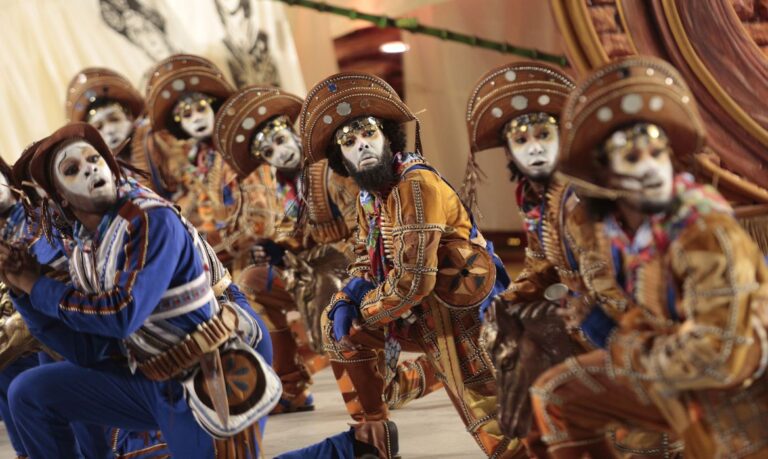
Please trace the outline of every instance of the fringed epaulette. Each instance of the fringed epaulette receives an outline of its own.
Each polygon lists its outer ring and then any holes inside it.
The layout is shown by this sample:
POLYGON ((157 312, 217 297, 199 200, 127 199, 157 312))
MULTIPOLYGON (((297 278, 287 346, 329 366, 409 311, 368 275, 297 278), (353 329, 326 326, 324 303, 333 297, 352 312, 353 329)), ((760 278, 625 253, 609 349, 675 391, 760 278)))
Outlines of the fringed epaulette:
POLYGON ((735 215, 739 223, 757 244, 764 255, 768 255, 768 205, 756 205, 752 206, 746 206, 735 208, 735 215))
POLYGON ((312 237, 317 243, 328 243, 341 240, 349 236, 349 230, 342 216, 336 217, 333 213, 329 194, 328 165, 326 160, 310 165, 308 172, 307 202, 309 217, 307 224, 309 226, 312 237))
POLYGON ((230 459, 253 458, 262 457, 263 453, 262 446, 262 436, 258 422, 252 425, 241 432, 227 439, 215 439, 215 459, 230 459))
POLYGON ((564 229, 563 221, 564 203, 564 198, 568 189, 567 183, 555 180, 548 186, 544 199, 546 200, 546 212, 542 220, 542 239, 541 244, 548 260, 555 266, 561 268, 572 269, 564 253, 563 240, 562 236, 564 229))
POLYGON ((477 193, 477 189, 479 185, 487 176, 480 167, 473 152, 469 152, 465 175, 459 195, 460 199, 473 215, 482 218, 479 208, 477 193))

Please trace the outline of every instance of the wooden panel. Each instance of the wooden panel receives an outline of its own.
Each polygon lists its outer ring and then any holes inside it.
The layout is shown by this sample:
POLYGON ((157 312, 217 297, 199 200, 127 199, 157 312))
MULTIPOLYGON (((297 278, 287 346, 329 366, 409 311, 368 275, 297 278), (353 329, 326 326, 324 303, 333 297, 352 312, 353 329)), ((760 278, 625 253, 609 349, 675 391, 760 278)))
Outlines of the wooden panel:
MULTIPOLYGON (((565 40, 569 57, 581 74, 619 56, 629 54, 647 54, 662 57, 675 65, 688 83, 699 105, 708 132, 708 144, 721 159, 716 167, 735 173, 751 185, 768 189, 768 104, 768 25, 768 0, 551 0, 550 4, 565 40)), ((743 193, 737 181, 721 184, 725 193, 739 199, 741 203, 764 202, 763 193, 743 193)), ((701 179, 712 178, 704 174, 701 179)))

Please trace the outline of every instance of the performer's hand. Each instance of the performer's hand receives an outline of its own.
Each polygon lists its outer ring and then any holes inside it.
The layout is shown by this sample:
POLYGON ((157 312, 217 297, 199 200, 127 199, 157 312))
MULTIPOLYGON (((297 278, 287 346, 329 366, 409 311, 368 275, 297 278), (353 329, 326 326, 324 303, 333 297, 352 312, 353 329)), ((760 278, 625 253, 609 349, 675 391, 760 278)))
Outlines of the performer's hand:
POLYGON ((561 299, 563 307, 557 309, 557 313, 564 321, 568 329, 574 330, 579 328, 589 313, 592 307, 586 299, 586 296, 576 296, 574 297, 569 297, 563 300, 561 299))
POLYGON ((11 272, 20 270, 21 266, 21 258, 20 250, 11 246, 10 244, 0 242, 0 269, 11 272))
POLYGON ((41 274, 41 267, 33 257, 25 251, 4 244, 0 244, 0 267, 2 267, 3 275, 9 286, 18 292, 19 291, 29 294, 41 274))
POLYGON ((339 301, 330 312, 329 317, 333 322, 333 331, 336 341, 340 343, 340 346, 346 350, 353 350, 357 348, 355 344, 351 342, 349 337, 353 329, 359 329, 360 325, 357 322, 358 313, 356 305, 346 301, 339 301))
POLYGON ((262 240, 253 245, 251 253, 252 262, 256 265, 261 265, 268 264, 279 267, 284 266, 284 261, 285 249, 271 240, 262 240))
POLYGON ((21 295, 23 292, 9 280, 6 274, 6 270, 0 269, 0 282, 1 282, 5 285, 16 295, 21 295))

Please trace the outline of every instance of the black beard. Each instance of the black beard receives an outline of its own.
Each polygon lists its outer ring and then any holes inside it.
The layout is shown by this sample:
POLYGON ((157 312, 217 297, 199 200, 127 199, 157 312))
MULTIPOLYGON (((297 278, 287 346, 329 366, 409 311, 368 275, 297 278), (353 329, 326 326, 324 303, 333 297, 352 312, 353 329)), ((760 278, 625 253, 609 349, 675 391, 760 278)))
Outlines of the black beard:
POLYGON ((362 171, 358 171, 353 164, 343 157, 343 161, 345 166, 350 175, 362 190, 373 192, 377 192, 388 191, 399 181, 399 177, 394 170, 393 165, 393 154, 388 144, 385 143, 380 161, 375 166, 367 168, 362 171))
POLYGON ((551 177, 551 174, 538 174, 534 176, 526 175, 525 176, 529 181, 540 184, 545 184, 549 182, 551 177))
POLYGON ((531 176, 524 174, 517 166, 513 160, 508 160, 507 167, 510 172, 510 182, 517 182, 524 178, 534 183, 546 185, 550 180, 553 174, 553 173, 543 175, 531 176))
POLYGON ((299 166, 291 168, 287 168, 279 167, 275 166, 275 169, 282 175, 289 178, 295 178, 298 174, 300 170, 299 166))
POLYGON ((652 214, 667 213, 673 208, 676 200, 672 199, 666 202, 641 202, 639 206, 640 211, 646 214, 652 214))

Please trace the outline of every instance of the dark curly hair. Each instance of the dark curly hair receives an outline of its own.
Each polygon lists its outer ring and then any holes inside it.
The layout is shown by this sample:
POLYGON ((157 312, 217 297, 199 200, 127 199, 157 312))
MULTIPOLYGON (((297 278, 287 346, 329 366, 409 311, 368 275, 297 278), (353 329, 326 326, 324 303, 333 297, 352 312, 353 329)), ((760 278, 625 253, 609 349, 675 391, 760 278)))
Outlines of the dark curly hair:
MULTIPOLYGON (((391 152, 396 153, 404 151, 406 144, 406 138, 404 129, 400 123, 390 120, 381 120, 382 124, 382 129, 384 136, 389 140, 391 152)), ((331 169, 338 174, 344 177, 349 177, 350 175, 344 163, 340 145, 339 146, 333 138, 326 151, 326 155, 328 159, 328 163, 331 169)))
POLYGON ((113 105, 118 105, 127 116, 132 119, 133 115, 130 110, 126 105, 115 99, 110 98, 106 97, 98 97, 95 101, 88 105, 85 114, 84 122, 90 122, 91 115, 90 112, 98 109, 113 105))

